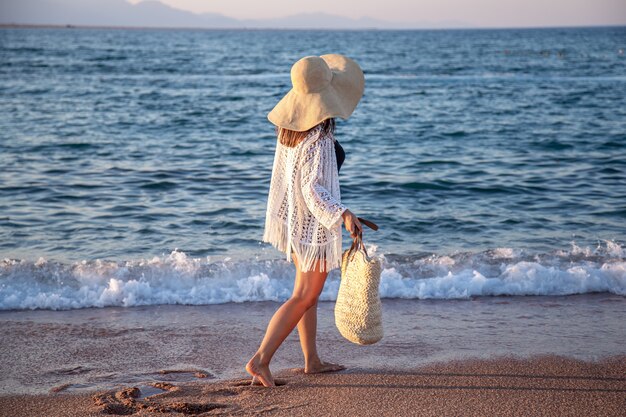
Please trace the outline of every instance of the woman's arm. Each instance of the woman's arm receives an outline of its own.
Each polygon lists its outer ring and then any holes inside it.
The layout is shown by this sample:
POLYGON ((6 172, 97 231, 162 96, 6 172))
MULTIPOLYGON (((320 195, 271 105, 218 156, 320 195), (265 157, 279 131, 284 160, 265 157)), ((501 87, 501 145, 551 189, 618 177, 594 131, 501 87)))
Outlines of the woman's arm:
POLYGON ((333 163, 332 162, 334 147, 332 137, 321 137, 313 142, 308 148, 303 150, 301 173, 301 184, 303 196, 306 204, 310 211, 320 222, 325 228, 330 229, 336 225, 343 218, 347 230, 355 237, 357 230, 361 230, 360 223, 352 213, 324 187, 321 184, 324 168, 333 163))

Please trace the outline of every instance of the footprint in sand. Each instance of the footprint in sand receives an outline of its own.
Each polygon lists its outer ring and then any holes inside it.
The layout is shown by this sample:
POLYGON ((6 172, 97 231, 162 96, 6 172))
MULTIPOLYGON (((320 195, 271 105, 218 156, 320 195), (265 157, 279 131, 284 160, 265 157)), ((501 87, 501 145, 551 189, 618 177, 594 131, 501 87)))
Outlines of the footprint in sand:
POLYGON ((151 398, 168 391, 175 391, 179 388, 171 384, 163 383, 154 383, 147 386, 142 386, 143 390, 138 387, 131 387, 118 391, 111 391, 99 394, 93 396, 94 404, 104 413, 114 415, 128 415, 133 414, 141 410, 154 413, 168 413, 175 412, 187 415, 192 415, 199 414, 216 409, 230 407, 226 404, 214 403, 197 403, 176 401, 172 402, 165 402, 157 404, 147 403, 144 400, 151 398))
POLYGON ((199 369, 187 368, 185 369, 164 369, 147 375, 159 380, 165 380, 175 382, 184 382, 191 381, 196 379, 215 378, 215 377, 212 373, 199 369))
POLYGON ((240 392, 234 390, 228 389, 224 388, 226 389, 222 389, 212 390, 208 392, 212 395, 231 396, 235 396, 240 394, 240 392))
MULTIPOLYGON (((257 387, 257 386, 261 387, 263 386, 261 382, 256 379, 253 384, 252 382, 253 382, 251 378, 246 378, 248 379, 242 379, 236 380, 230 383, 229 385, 235 387, 252 386, 257 387)), ((278 378, 274 378, 274 382, 276 386, 280 386, 287 385, 287 381, 284 379, 278 378)))

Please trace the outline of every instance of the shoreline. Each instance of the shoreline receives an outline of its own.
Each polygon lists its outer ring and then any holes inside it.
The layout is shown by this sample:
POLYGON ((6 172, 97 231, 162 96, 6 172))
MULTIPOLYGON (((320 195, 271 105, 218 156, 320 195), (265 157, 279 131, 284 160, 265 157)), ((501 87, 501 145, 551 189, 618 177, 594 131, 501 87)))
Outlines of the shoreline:
MULTIPOLYGON (((244 365, 258 347, 271 317, 282 303, 265 301, 194 306, 172 305, 97 308, 58 311, 42 310, 5 311, 0 313, 0 394, 46 394, 51 391, 75 392, 112 389, 120 386, 161 382, 183 383, 201 380, 224 380, 245 377, 244 365)), ((339 334, 334 322, 334 301, 318 302, 317 345, 321 360, 343 364, 349 368, 374 372, 407 369, 455 360, 477 359, 482 360, 514 354, 523 359, 549 354, 587 361, 626 354, 623 342, 625 331, 623 319, 626 309, 626 297, 605 293, 568 296, 479 297, 466 300, 420 300, 382 299, 384 338, 374 345, 362 346, 350 343, 339 334)), ((304 365, 298 333, 295 328, 275 354, 271 366, 272 372, 304 365)))
POLYGON ((299 368, 284 369, 275 373, 276 387, 250 386, 250 377, 204 382, 143 385, 137 390, 133 384, 114 389, 76 394, 0 395, 0 416, 28 416, 51 415, 62 417, 134 414, 139 416, 152 415, 182 416, 191 414, 214 415, 256 415, 260 414, 297 416, 320 415, 410 415, 431 416, 454 415, 474 416, 495 415, 503 416, 534 415, 621 416, 626 395, 626 355, 608 357, 598 361, 583 361, 561 356, 542 355, 524 359, 509 356, 489 359, 461 359, 425 365, 407 371, 350 369, 334 373, 307 375, 299 368))

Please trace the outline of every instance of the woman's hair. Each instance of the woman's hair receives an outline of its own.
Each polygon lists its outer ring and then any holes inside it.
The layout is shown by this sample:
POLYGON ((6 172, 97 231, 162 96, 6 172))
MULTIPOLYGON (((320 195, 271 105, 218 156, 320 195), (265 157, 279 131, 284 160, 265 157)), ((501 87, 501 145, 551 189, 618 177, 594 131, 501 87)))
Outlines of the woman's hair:
MULTIPOLYGON (((283 128, 276 126, 276 134, 277 134, 281 144, 288 147, 294 147, 304 139, 306 138, 309 132, 313 129, 317 127, 317 125, 306 131, 295 131, 283 128)), ((335 118, 329 118, 320 123, 320 124, 325 135, 330 134, 334 134, 335 128, 335 118)))

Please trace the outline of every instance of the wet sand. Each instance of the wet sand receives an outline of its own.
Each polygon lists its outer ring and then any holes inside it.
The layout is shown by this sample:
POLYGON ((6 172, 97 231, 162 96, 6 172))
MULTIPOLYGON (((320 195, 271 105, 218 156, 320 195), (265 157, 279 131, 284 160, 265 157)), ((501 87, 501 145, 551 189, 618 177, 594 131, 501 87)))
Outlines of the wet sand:
POLYGON ((103 414, 148 416, 221 415, 270 415, 303 416, 341 415, 354 416, 442 416, 453 415, 476 416, 496 415, 501 416, 623 416, 626 399, 626 357, 617 357, 594 363, 552 356, 521 360, 510 358, 483 360, 453 361, 426 366, 409 372, 380 371, 376 372, 361 371, 308 375, 297 369, 282 370, 276 374, 277 387, 250 386, 250 379, 246 378, 203 383, 199 382, 158 385, 165 391, 143 398, 142 389, 129 388, 89 394, 62 394, 31 396, 0 396, 0 414, 4 416, 98 416, 103 414))
POLYGON ((0 416, 80 416, 109 414, 160 415, 216 414, 253 415, 263 413, 283 415, 622 415, 626 403, 625 298, 607 294, 561 297, 490 297, 453 301, 383 300, 385 338, 372 346, 357 346, 344 340, 333 325, 333 302, 319 303, 318 344, 321 359, 345 364, 349 369, 333 374, 307 375, 302 372, 302 359, 297 332, 292 333, 277 352, 270 368, 283 385, 270 389, 252 386, 243 366, 258 346, 268 321, 280 303, 267 302, 202 306, 157 306, 59 311, 14 311, 0 312, 0 416))

